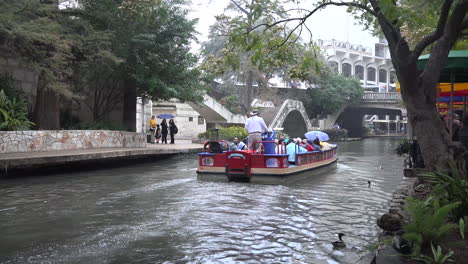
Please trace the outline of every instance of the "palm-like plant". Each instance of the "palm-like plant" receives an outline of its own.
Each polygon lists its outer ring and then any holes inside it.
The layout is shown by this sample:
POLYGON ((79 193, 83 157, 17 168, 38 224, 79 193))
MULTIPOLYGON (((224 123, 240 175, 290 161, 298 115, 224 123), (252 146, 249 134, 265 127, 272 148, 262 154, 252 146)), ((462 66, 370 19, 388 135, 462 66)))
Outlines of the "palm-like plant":
POLYGON ((437 198, 432 197, 425 201, 421 201, 412 198, 408 198, 407 210, 411 213, 411 221, 404 226, 405 234, 402 236, 413 244, 413 255, 419 255, 421 251, 425 251, 429 249, 430 243, 438 243, 447 235, 450 230, 458 227, 458 225, 452 223, 448 223, 448 218, 450 213, 453 209, 458 207, 461 203, 457 202, 446 204, 442 206, 437 198))
POLYGON ((6 96, 3 90, 0 90, 0 131, 4 131, 23 130, 28 129, 35 124, 28 120, 27 115, 26 106, 23 100, 15 98, 14 97, 10 98, 6 96))
POLYGON ((440 200, 442 204, 446 204, 454 202, 461 202, 461 205, 453 210, 452 214, 452 220, 455 221, 468 215, 468 181, 461 174, 455 163, 456 162, 450 162, 450 170, 448 173, 439 171, 423 174, 420 176, 422 177, 430 182, 435 185, 432 194, 440 200))
POLYGON ((442 252, 442 248, 439 246, 438 245, 435 249, 431 242, 431 248, 433 255, 433 257, 425 256, 424 255, 414 259, 422 261, 427 264, 442 264, 449 260, 449 258, 455 253, 451 250, 445 254, 442 252))

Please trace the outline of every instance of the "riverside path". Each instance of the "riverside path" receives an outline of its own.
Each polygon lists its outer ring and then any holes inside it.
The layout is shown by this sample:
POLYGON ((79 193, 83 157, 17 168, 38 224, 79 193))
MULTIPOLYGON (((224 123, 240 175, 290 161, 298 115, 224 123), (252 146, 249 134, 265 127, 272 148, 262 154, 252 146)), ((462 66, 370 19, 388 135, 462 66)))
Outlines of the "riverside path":
POLYGON ((188 140, 179 140, 174 144, 148 144, 143 148, 103 148, 87 149, 71 150, 51 151, 12 153, 0 154, 0 174, 7 174, 12 171, 37 169, 48 168, 60 165, 86 165, 92 163, 110 163, 118 161, 133 160, 142 160, 162 156, 186 153, 194 153, 199 152, 203 149, 203 144, 195 144, 188 140))

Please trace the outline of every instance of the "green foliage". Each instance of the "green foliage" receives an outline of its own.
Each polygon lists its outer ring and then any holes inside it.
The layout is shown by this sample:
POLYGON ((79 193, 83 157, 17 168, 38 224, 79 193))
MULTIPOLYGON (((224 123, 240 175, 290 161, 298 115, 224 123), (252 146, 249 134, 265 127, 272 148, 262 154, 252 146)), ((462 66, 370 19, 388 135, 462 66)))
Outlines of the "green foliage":
POLYGON ((2 73, 4 74, 0 74, 0 90, 3 90, 4 94, 8 97, 12 97, 19 98, 20 95, 18 94, 19 92, 14 87, 14 81, 12 77, 12 76, 7 73, 2 73))
POLYGON ((465 233, 465 228, 468 223, 466 223, 465 219, 468 219, 468 216, 466 216, 464 217, 459 219, 459 231, 462 238, 463 239, 465 239, 464 235, 465 233))
POLYGON ((219 139, 232 141, 231 140, 235 137, 237 137, 241 140, 242 140, 248 136, 248 132, 243 128, 245 127, 234 126, 232 127, 225 127, 220 129, 219 132, 219 139))
MULTIPOLYGON (((202 82, 202 74, 196 66, 197 59, 190 51, 190 40, 195 38, 194 25, 196 21, 188 19, 188 11, 184 7, 187 1, 179 0, 81 0, 82 9, 59 11, 57 1, 50 3, 27 0, 0 0, 0 44, 10 52, 18 55, 39 73, 39 89, 51 90, 63 97, 88 105, 96 122, 101 120, 105 114, 112 111, 122 100, 123 87, 132 87, 140 95, 147 95, 156 100, 173 98, 197 101, 201 100, 205 87, 202 82)), ((42 113, 49 116, 55 113, 42 113)))
POLYGON ((352 104, 357 104, 362 100, 363 90, 358 80, 353 78, 347 78, 341 75, 329 71, 323 73, 323 77, 319 81, 319 88, 311 88, 307 89, 306 96, 303 102, 307 112, 310 117, 314 117, 319 114, 329 114, 338 111, 341 107, 352 104))
POLYGON ((211 136, 212 130, 208 130, 204 132, 198 134, 198 138, 203 139, 209 139, 211 136))
MULTIPOLYGON (((237 137, 241 140, 242 140, 248 136, 248 135, 247 131, 242 127, 235 126, 231 127, 227 127, 221 128, 218 132, 219 140, 223 140, 232 141, 233 137, 237 137)), ((198 137, 200 138, 204 138, 208 139, 214 137, 215 130, 211 129, 199 134, 198 137)))
POLYGON ((436 250, 431 242, 431 249, 433 256, 431 257, 422 255, 422 256, 414 258, 414 259, 422 261, 427 264, 441 264, 446 263, 449 259, 454 253, 451 249, 445 255, 442 251, 442 248, 438 245, 436 250))
POLYGON ((27 107, 25 103, 22 99, 18 99, 14 97, 7 97, 4 91, 0 89, 0 130, 5 131, 26 130, 35 124, 30 122, 27 117, 27 107))
POLYGON ((468 183, 459 170, 453 161, 450 165, 450 173, 438 171, 422 174, 421 177, 422 177, 430 182, 435 185, 432 191, 432 195, 440 200, 442 204, 447 204, 455 202, 461 202, 460 206, 454 209, 452 213, 452 220, 455 221, 468 215, 468 183))
POLYGON ((348 135, 348 131, 345 129, 326 129, 322 131, 326 133, 329 135, 329 136, 331 140, 344 140, 346 139, 348 135))
POLYGON ((408 202, 406 210, 410 213, 411 217, 410 222, 404 225, 405 234, 402 236, 413 244, 413 255, 417 256, 422 251, 426 251, 429 247, 431 242, 438 244, 448 233, 452 229, 457 227, 457 225, 448 222, 449 214, 462 203, 456 202, 440 206, 440 202, 437 198, 433 198, 423 201, 411 198, 407 198, 407 202, 408 202))
POLYGON ((170 0, 166 1, 154 0, 139 0, 135 1, 125 0, 105 0, 101 1, 89 0, 82 1, 87 18, 94 26, 113 33, 113 52, 119 57, 124 59, 125 63, 118 68, 123 79, 135 81, 138 94, 144 94, 156 100, 164 100, 175 98, 183 100, 201 101, 205 88, 202 82, 202 74, 196 66, 197 57, 190 53, 190 41, 196 37, 194 27, 196 20, 187 19, 188 10, 184 8, 186 1, 180 0, 170 0))
POLYGON ((103 121, 99 121, 101 122, 88 122, 79 124, 79 128, 82 130, 110 130, 121 131, 126 130, 121 127, 116 126, 113 124, 109 122, 103 121))
POLYGON ((240 102, 240 100, 239 96, 235 95, 231 95, 224 97, 220 100, 222 105, 226 107, 231 112, 236 114, 241 113, 240 102))
POLYGON ((271 23, 281 18, 285 18, 286 13, 282 5, 284 1, 274 0, 240 0, 235 2, 231 1, 227 9, 232 12, 217 16, 217 21, 210 29, 209 41, 203 43, 202 54, 204 58, 202 68, 213 78, 222 78, 225 84, 233 81, 243 83, 243 87, 233 94, 239 96, 243 112, 250 108, 253 92, 254 83, 258 84, 258 93, 261 94, 269 86, 268 81, 275 76, 280 77, 287 82, 293 80, 306 80, 317 71, 320 66, 318 49, 311 45, 306 45, 299 43, 299 36, 292 33, 290 29, 279 25, 271 27, 267 31, 264 24, 271 23), (291 32, 291 38, 285 37, 291 32))
POLYGON ((397 146, 394 150, 395 154, 399 155, 397 156, 402 156, 406 154, 409 154, 411 149, 411 143, 407 138, 403 138, 400 143, 399 142, 397 146))

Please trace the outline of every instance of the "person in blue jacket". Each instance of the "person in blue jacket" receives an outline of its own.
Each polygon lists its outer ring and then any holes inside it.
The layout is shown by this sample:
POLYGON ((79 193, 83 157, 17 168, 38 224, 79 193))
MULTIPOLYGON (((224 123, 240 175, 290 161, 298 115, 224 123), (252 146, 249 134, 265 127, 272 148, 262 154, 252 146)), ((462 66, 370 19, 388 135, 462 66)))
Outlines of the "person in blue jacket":
POLYGON ((295 165, 295 162, 296 152, 299 153, 303 153, 307 152, 307 150, 301 146, 297 145, 295 141, 296 140, 291 139, 287 141, 290 143, 286 146, 286 152, 289 156, 288 158, 289 164, 294 165, 295 165))

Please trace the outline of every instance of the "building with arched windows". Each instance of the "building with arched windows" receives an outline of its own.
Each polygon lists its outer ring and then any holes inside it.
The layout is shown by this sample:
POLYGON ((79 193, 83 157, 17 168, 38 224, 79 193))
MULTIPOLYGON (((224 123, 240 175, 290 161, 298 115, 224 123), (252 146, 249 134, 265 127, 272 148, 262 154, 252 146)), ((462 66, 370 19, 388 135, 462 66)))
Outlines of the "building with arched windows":
POLYGON ((365 46, 337 40, 323 40, 319 39, 315 43, 325 54, 327 61, 334 71, 342 74, 347 77, 356 76, 360 81, 363 87, 366 91, 383 92, 392 92, 396 91, 396 81, 395 72, 392 64, 388 47, 386 40, 382 39, 372 47, 365 46))
MULTIPOLYGON (((392 64, 387 41, 381 38, 373 47, 365 46, 337 40, 322 40, 320 39, 314 42, 321 49, 325 56, 328 63, 334 71, 348 77, 354 76, 360 80, 362 86, 366 92, 389 93, 396 92, 396 77, 394 68, 392 64)), ((388 133, 401 133, 406 131, 406 118, 402 113, 398 115, 393 114, 368 114, 364 115, 364 121, 363 125, 376 131, 385 131, 388 133)))

